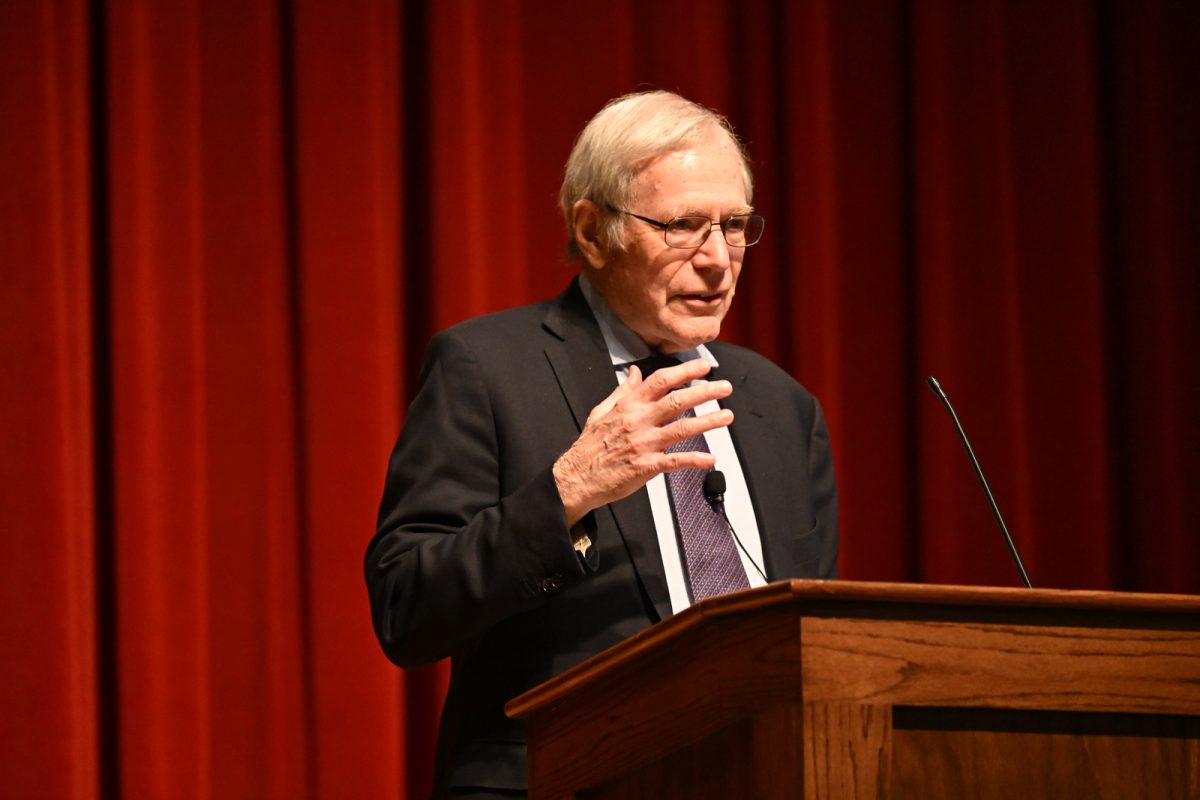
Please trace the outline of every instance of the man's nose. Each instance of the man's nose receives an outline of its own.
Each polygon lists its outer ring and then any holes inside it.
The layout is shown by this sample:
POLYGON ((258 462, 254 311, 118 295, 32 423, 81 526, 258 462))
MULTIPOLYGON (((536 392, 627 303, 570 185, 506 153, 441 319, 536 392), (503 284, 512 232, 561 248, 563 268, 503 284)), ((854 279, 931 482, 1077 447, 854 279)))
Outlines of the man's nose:
POLYGON ((714 222, 705 241, 698 249, 692 261, 699 266, 717 269, 727 269, 731 267, 730 249, 725 239, 723 231, 719 223, 714 222))

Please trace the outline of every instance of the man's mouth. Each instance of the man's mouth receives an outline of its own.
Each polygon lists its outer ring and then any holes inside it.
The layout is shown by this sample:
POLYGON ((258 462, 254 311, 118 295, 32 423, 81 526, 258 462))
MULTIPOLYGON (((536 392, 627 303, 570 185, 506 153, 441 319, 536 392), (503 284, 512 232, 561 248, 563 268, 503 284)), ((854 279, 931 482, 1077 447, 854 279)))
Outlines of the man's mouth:
POLYGON ((702 305, 706 306, 719 304, 722 300, 724 296, 723 292, 715 293, 702 293, 682 294, 676 296, 689 305, 702 305))

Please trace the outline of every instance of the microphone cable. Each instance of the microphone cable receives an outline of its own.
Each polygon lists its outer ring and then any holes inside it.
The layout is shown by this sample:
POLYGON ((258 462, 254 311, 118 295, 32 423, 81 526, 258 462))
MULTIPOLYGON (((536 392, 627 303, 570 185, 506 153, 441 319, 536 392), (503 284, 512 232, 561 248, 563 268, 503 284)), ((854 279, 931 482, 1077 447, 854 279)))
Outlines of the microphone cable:
POLYGON ((713 508, 719 512, 726 522, 738 546, 766 584, 770 582, 763 571, 743 544, 728 516, 724 504, 724 496, 726 489, 726 479, 722 471, 713 469, 706 474, 703 481, 703 491, 705 498, 713 508))

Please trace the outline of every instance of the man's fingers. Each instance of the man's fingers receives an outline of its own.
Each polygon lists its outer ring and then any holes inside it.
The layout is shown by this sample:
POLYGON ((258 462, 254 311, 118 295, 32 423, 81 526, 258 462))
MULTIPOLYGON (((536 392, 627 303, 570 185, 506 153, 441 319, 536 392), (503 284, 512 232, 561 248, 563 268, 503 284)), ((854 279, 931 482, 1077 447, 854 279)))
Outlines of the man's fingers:
POLYGON ((684 469, 699 469, 708 470, 714 468, 716 464, 716 457, 711 453, 699 451, 687 451, 683 452, 665 454, 659 464, 659 472, 663 473, 672 472, 684 469))
POLYGON ((623 384, 619 384, 609 395, 592 409, 587 420, 591 421, 602 417, 610 412, 622 398, 633 392, 642 381, 638 368, 633 366, 627 379, 623 384))
POLYGON ((589 421, 601 418, 613 411, 624 398, 635 399, 635 402, 648 403, 654 423, 662 423, 704 402, 721 399, 732 394, 732 385, 726 380, 702 382, 697 385, 678 388, 708 373, 711 365, 702 359, 694 359, 677 366, 658 370, 649 378, 643 380, 639 367, 630 365, 627 379, 594 408, 589 416, 589 421))
POLYGON ((733 412, 728 409, 721 409, 712 413, 691 417, 682 417, 660 428, 662 447, 664 448, 688 438, 702 434, 721 427, 726 427, 732 423, 734 418, 733 412))
MULTIPOLYGON (((674 388, 684 385, 707 374, 711 369, 711 365, 703 359, 697 358, 678 365, 657 370, 648 378, 641 382, 642 391, 647 399, 658 399, 674 388)), ((636 367, 630 366, 631 375, 636 367)))
POLYGON ((707 382, 677 390, 666 395, 657 402, 659 421, 669 420, 688 410, 711 400, 718 400, 729 396, 732 392, 732 386, 728 380, 707 382))

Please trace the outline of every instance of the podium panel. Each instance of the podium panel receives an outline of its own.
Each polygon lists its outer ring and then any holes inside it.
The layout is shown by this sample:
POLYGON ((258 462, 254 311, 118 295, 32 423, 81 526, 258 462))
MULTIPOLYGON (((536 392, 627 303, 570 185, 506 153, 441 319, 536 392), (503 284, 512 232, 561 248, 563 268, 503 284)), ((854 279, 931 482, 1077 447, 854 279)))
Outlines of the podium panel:
POLYGON ((1200 597, 812 581, 790 581, 705 601, 511 701, 508 713, 528 720, 531 798, 707 798, 1002 797, 1200 797, 1200 597))

